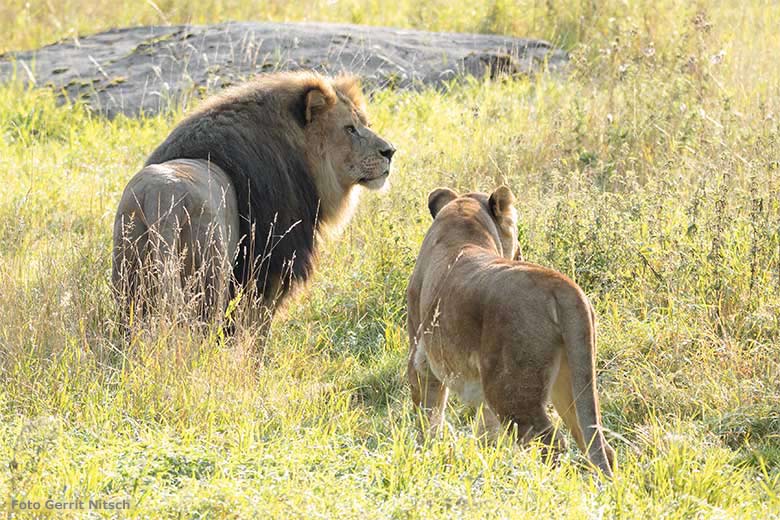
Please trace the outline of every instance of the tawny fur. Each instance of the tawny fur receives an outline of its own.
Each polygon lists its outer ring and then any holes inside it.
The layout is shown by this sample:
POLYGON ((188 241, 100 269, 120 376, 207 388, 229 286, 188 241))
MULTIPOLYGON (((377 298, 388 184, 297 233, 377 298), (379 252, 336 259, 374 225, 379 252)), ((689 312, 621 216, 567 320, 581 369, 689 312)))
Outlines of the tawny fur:
POLYGON ((407 292, 410 347, 408 375, 415 404, 426 410, 433 433, 442 428, 449 389, 474 406, 484 406, 480 425, 493 437, 502 426, 514 425, 522 442, 540 438, 547 445, 560 450, 564 445, 545 411, 550 399, 576 441, 596 467, 611 476, 615 455, 603 435, 595 381, 595 327, 593 310, 583 291, 565 275, 537 265, 520 261, 516 237, 516 213, 511 192, 503 186, 490 195, 472 192, 462 196, 444 187, 434 191, 429 198, 429 208, 435 219, 423 242, 407 292))

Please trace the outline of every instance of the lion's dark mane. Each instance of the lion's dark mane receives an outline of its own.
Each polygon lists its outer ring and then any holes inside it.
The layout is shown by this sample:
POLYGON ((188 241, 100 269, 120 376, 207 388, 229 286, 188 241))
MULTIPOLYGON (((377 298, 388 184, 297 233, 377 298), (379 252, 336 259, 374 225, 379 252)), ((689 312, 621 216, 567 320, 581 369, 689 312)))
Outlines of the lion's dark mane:
POLYGON ((297 283, 306 281, 312 273, 316 258, 315 243, 319 197, 301 148, 300 139, 296 141, 294 132, 303 132, 306 93, 312 88, 309 82, 282 84, 257 82, 249 84, 206 102, 203 107, 182 121, 147 159, 145 166, 181 158, 208 160, 222 168, 230 178, 235 188, 240 221, 239 252, 234 265, 235 283, 244 287, 253 277, 257 285, 257 295, 267 302, 274 300, 279 303, 297 283), (272 288, 276 294, 268 294, 272 288))

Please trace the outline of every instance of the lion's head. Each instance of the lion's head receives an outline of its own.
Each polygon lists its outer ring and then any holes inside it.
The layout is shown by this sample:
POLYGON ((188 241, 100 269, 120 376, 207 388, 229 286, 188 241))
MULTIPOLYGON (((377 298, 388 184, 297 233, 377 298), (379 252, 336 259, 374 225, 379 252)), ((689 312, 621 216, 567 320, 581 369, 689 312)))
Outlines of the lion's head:
POLYGON ((318 160, 326 171, 319 167, 321 175, 333 175, 331 181, 335 181, 344 191, 358 185, 374 190, 381 188, 389 175, 391 162, 395 149, 390 143, 371 130, 366 113, 366 104, 357 79, 350 76, 342 76, 329 81, 324 79, 307 92, 305 107, 305 133, 307 142, 316 150, 318 160))

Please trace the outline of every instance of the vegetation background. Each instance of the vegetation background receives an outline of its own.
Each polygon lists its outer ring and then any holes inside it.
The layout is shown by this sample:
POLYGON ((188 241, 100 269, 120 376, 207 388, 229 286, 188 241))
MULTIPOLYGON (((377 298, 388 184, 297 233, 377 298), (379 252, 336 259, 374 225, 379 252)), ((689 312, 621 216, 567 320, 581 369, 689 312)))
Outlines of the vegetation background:
POLYGON ((768 518, 780 516, 780 98, 780 6, 774 1, 600 1, 310 0, 302 2, 247 0, 35 0, 5 0, 0 7, 0 51, 30 48, 116 26, 243 19, 340 21, 439 30, 494 32, 548 39, 572 52, 569 73, 508 81, 470 81, 439 92, 376 92, 372 100, 373 124, 399 148, 391 189, 384 195, 367 194, 357 215, 340 240, 329 245, 311 289, 275 324, 270 340, 262 346, 251 333, 226 340, 163 329, 126 346, 117 329, 109 285, 111 229, 115 206, 126 182, 180 115, 176 112, 142 120, 102 120, 78 104, 58 106, 52 92, 0 86, 0 500, 5 516, 11 499, 133 498, 132 517, 157 518, 323 517, 327 518, 538 517, 593 518, 768 518), (544 464, 537 450, 521 450, 506 442, 484 447, 471 436, 470 411, 453 402, 449 434, 420 448, 415 442, 417 424, 403 376, 407 346, 404 328, 405 285, 428 221, 424 195, 435 186, 488 190, 504 181, 519 195, 520 236, 527 258, 570 274, 593 299, 599 318, 599 382, 605 424, 621 461, 613 483, 591 478, 575 448, 557 467, 544 464))

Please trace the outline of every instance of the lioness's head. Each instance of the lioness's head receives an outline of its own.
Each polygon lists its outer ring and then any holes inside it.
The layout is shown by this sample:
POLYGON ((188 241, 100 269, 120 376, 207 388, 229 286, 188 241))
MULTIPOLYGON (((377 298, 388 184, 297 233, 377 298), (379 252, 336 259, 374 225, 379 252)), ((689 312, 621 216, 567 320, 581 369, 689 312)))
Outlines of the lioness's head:
POLYGON ((366 113, 366 104, 357 79, 350 76, 342 76, 334 79, 325 79, 313 85, 305 96, 305 134, 310 144, 318 148, 321 159, 325 160, 336 175, 338 183, 345 189, 358 185, 371 189, 378 189, 383 186, 390 172, 390 165, 395 149, 391 144, 371 130, 366 113))
POLYGON ((455 200, 454 204, 464 206, 459 210, 461 215, 472 216, 478 221, 487 225, 486 231, 492 235, 501 256, 509 259, 522 260, 522 256, 517 239, 517 212, 514 206, 515 198, 510 189, 504 185, 489 194, 478 192, 467 193, 462 196, 450 188, 437 188, 430 193, 428 199, 429 210, 434 220, 445 207, 455 200))

